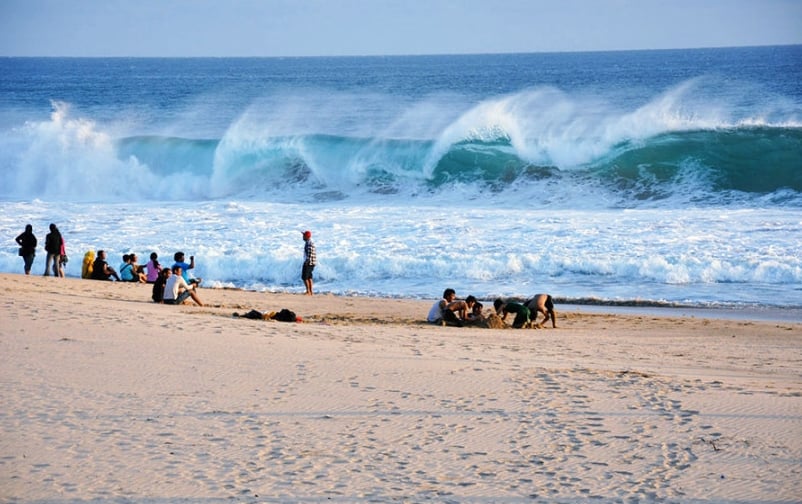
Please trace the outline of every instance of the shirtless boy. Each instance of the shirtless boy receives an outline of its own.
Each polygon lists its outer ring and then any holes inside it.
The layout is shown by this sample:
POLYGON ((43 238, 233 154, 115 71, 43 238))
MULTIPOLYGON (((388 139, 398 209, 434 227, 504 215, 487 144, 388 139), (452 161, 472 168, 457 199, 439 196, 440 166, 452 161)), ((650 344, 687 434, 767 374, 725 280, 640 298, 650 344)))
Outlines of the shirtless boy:
POLYGON ((551 318, 552 322, 552 327, 556 329, 556 316, 552 296, 547 294, 538 294, 524 304, 534 315, 536 320, 536 313, 540 311, 544 316, 543 320, 536 326, 541 327, 551 318))

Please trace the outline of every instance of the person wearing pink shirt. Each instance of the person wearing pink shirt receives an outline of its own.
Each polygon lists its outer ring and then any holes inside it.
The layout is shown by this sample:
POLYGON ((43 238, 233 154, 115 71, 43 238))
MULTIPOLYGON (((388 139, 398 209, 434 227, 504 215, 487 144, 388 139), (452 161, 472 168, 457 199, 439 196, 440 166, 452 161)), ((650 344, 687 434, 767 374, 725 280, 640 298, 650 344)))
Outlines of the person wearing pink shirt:
POLYGON ((152 252, 150 255, 150 259, 146 265, 146 281, 151 284, 155 283, 159 277, 161 270, 160 264, 158 260, 158 256, 156 252, 152 252))

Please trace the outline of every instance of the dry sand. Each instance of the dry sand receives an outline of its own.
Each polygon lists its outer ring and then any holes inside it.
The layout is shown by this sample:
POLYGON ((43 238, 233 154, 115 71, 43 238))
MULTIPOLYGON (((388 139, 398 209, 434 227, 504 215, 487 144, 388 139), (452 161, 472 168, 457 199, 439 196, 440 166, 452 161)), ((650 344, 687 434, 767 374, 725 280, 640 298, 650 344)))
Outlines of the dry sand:
POLYGON ((559 313, 559 329, 523 330, 458 329, 422 323, 432 301, 420 301, 262 293, 216 289, 199 291, 208 307, 156 305, 150 302, 150 286, 0 274, 0 338, 2 393, 0 421, 0 502, 424 502, 800 502, 802 498, 802 324, 609 314, 559 313), (231 318, 233 312, 278 310, 287 307, 305 318, 300 324, 231 318))

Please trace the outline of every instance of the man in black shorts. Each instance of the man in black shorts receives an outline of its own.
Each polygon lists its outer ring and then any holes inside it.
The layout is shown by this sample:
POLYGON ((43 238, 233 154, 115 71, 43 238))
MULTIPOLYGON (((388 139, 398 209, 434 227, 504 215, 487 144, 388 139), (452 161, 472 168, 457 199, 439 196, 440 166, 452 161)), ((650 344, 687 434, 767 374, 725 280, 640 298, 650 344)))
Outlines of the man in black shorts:
POLYGON ((524 304, 535 315, 534 319, 536 319, 536 313, 539 312, 544 315, 544 319, 537 325, 541 328, 551 317, 553 328, 556 328, 556 316, 552 296, 545 294, 538 294, 524 304))
POLYGON ((305 241, 304 250, 304 259, 301 277, 306 288, 305 295, 313 296, 313 271, 316 264, 316 253, 315 246, 311 239, 311 231, 303 231, 303 240, 305 241))

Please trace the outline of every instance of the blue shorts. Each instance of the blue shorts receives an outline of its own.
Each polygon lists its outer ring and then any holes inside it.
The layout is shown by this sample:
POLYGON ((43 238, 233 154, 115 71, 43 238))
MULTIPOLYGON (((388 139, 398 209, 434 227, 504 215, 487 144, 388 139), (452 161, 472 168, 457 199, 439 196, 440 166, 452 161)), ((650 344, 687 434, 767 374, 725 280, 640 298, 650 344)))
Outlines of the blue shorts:
POLYGON ((186 299, 190 297, 191 293, 189 290, 185 290, 180 293, 176 299, 166 299, 166 298, 162 301, 166 304, 179 304, 183 303, 186 299))

